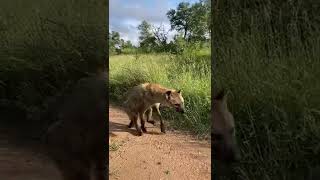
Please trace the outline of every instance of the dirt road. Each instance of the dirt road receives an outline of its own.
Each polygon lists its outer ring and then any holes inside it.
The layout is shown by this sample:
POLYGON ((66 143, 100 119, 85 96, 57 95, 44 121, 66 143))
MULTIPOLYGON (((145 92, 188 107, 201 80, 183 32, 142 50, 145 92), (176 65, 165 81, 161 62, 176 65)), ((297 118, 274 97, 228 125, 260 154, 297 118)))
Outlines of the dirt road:
MULTIPOLYGON (((210 144, 205 141, 199 141, 189 136, 180 133, 168 131, 166 134, 162 134, 159 128, 147 123, 147 127, 148 133, 140 137, 136 136, 136 132, 134 128, 130 129, 126 128, 129 121, 127 116, 124 112, 112 106, 109 110, 110 115, 109 132, 110 139, 109 170, 109 178, 121 180, 142 180, 179 179, 206 180, 210 179, 211 163, 210 144)), ((1 126, 0 131, 0 180, 57 180, 61 178, 59 173, 55 168, 50 161, 41 151, 38 142, 27 142, 20 140, 21 138, 15 138, 15 133, 11 133, 14 129, 7 129, 1 126)))
POLYGON ((147 131, 142 137, 136 136, 136 130, 133 128, 129 130, 127 126, 129 122, 127 115, 122 111, 114 106, 110 106, 109 111, 109 179, 114 180, 158 180, 162 179, 179 180, 207 180, 211 179, 211 156, 210 143, 207 141, 200 141, 181 133, 167 131, 166 135, 160 132, 159 125, 153 126, 152 124, 146 123, 147 131))
POLYGON ((12 128, 7 128, 1 127, 0 130, 0 180, 56 180, 60 179, 60 175, 47 156, 45 156, 41 150, 41 147, 37 141, 34 142, 29 140, 28 141, 22 141, 23 138, 18 138, 16 134, 10 131, 16 131, 12 128))

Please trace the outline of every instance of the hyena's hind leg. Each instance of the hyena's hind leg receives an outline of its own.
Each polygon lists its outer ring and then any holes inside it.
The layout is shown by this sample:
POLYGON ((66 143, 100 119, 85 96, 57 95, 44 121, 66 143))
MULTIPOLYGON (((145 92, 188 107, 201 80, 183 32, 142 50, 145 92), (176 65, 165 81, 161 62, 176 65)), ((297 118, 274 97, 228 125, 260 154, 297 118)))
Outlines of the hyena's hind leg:
POLYGON ((128 128, 132 128, 134 124, 134 121, 133 120, 135 115, 132 113, 128 111, 127 112, 130 122, 128 125, 128 128))
POLYGON ((140 116, 141 128, 144 133, 147 132, 147 131, 145 127, 144 113, 139 113, 140 116))
POLYGON ((139 127, 137 122, 138 118, 138 114, 130 113, 129 116, 130 122, 128 126, 130 128, 131 128, 133 124, 135 126, 139 136, 143 135, 142 134, 141 128, 139 127))

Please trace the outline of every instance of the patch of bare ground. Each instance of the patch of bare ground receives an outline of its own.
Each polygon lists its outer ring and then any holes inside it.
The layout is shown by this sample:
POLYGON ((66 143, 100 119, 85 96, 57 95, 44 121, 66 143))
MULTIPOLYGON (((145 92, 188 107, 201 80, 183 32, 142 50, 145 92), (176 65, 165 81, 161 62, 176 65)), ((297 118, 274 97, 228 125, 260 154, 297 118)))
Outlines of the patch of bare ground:
POLYGON ((11 127, 1 127, 0 130, 0 179, 3 180, 56 180, 60 179, 60 174, 53 165, 49 158, 43 153, 43 148, 38 140, 31 140, 27 138, 23 137, 18 137, 24 135, 19 135, 19 132, 16 132, 17 130, 11 127))

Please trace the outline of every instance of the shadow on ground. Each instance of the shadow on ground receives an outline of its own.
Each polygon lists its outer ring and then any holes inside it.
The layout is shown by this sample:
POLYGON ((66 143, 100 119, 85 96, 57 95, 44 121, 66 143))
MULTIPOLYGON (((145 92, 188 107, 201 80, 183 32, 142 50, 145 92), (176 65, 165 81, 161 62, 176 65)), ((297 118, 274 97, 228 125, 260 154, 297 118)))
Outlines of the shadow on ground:
POLYGON ((127 128, 129 127, 127 126, 129 125, 120 123, 109 121, 109 135, 112 134, 110 135, 115 136, 117 135, 112 132, 127 132, 131 134, 136 136, 137 134, 136 130, 134 129, 127 128))
MULTIPOLYGON (((117 132, 126 132, 132 134, 130 135, 138 136, 138 134, 135 128, 135 127, 130 128, 128 127, 129 123, 129 120, 127 116, 124 112, 120 112, 123 110, 119 105, 111 104, 108 107, 116 110, 116 112, 112 111, 111 113, 109 108, 109 111, 109 136, 113 137, 117 136, 117 132)), ((158 132, 156 129, 160 130, 160 127, 154 126, 154 125, 147 122, 146 121, 146 126, 147 132, 143 134, 161 135, 163 134, 162 132, 158 132)), ((140 119, 138 119, 138 123, 140 127, 140 119)))

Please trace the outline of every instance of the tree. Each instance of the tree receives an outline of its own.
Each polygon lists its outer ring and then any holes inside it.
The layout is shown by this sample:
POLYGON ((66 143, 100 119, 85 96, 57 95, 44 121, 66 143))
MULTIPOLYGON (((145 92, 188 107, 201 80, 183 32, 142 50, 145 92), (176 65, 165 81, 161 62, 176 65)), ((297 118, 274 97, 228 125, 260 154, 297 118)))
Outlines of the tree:
POLYGON ((129 48, 133 48, 133 45, 129 39, 127 42, 126 40, 126 47, 129 48))
POLYGON ((176 10, 172 9, 167 12, 167 17, 169 18, 171 26, 171 30, 174 29, 178 31, 183 33, 183 38, 188 41, 193 40, 199 40, 201 41, 206 39, 206 35, 209 34, 209 29, 208 24, 209 26, 210 10, 210 5, 209 1, 201 1, 198 3, 196 3, 192 5, 189 3, 184 2, 180 3, 179 4, 176 10))
POLYGON ((197 40, 202 41, 206 40, 206 36, 208 32, 209 28, 208 27, 208 22, 207 20, 210 13, 207 13, 207 8, 204 4, 200 2, 201 3, 196 3, 191 6, 190 9, 192 15, 191 18, 192 25, 190 29, 191 33, 191 37, 193 40, 197 40))
POLYGON ((153 34, 156 39, 156 42, 158 46, 159 50, 159 51, 163 51, 166 50, 167 46, 167 42, 168 36, 169 31, 165 30, 164 26, 162 25, 164 24, 160 24, 158 27, 154 26, 153 27, 152 32, 153 30, 153 34))
POLYGON ((191 23, 191 18, 190 3, 184 2, 180 2, 177 8, 177 10, 171 9, 167 12, 167 17, 169 18, 171 26, 171 30, 175 29, 179 32, 183 32, 184 35, 183 36, 184 39, 188 39, 187 38, 188 31, 189 33, 191 29, 190 28, 192 21, 191 23))
POLYGON ((139 38, 140 42, 151 37, 152 37, 151 28, 151 26, 147 21, 143 20, 141 24, 138 26, 138 30, 141 32, 139 32, 140 34, 139 38))
POLYGON ((155 50, 156 48, 157 50, 156 38, 153 36, 147 38, 141 42, 140 43, 140 47, 141 47, 143 51, 147 52, 151 52, 155 50))
POLYGON ((118 44, 119 46, 121 43, 120 36, 119 32, 113 31, 112 30, 111 35, 109 32, 109 35, 111 40, 110 45, 113 47, 118 44))
POLYGON ((147 21, 143 20, 141 24, 138 27, 139 32, 140 34, 139 38, 140 42, 140 46, 143 50, 147 52, 151 52, 157 46, 156 42, 156 38, 153 35, 151 31, 151 26, 147 21))
POLYGON ((125 47, 125 40, 124 39, 120 39, 120 45, 121 47, 125 47))
POLYGON ((123 47, 124 48, 129 48, 127 49, 133 48, 133 46, 130 40, 126 41, 125 40, 123 47))
POLYGON ((209 34, 211 34, 212 24, 212 20, 211 5, 211 0, 200 0, 201 4, 202 2, 205 7, 207 15, 207 26, 209 34))
POLYGON ((109 31, 108 36, 109 51, 112 47, 111 34, 109 31))

